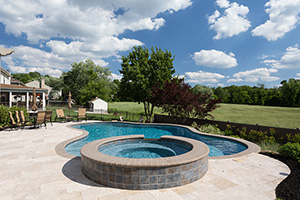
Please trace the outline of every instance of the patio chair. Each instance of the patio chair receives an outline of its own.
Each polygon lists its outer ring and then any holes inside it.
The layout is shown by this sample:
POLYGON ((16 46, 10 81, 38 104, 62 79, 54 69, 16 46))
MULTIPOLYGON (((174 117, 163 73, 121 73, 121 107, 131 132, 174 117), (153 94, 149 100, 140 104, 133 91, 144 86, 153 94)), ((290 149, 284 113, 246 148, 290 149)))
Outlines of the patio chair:
POLYGON ((22 125, 20 124, 22 123, 16 123, 16 122, 13 117, 12 113, 9 111, 9 114, 11 122, 10 126, 10 130, 12 130, 12 128, 18 129, 16 128, 22 125))
POLYGON ((53 127, 52 120, 52 110, 46 110, 45 119, 45 125, 46 127, 46 122, 50 122, 53 127))
POLYGON ((56 113, 55 122, 57 118, 58 119, 59 119, 61 123, 61 120, 68 120, 68 121, 73 119, 74 118, 69 116, 67 117, 65 116, 63 110, 61 109, 56 109, 56 113))
POLYGON ((19 115, 19 111, 15 111, 16 117, 16 123, 21 123, 19 115))
POLYGON ((45 124, 45 129, 46 127, 45 118, 46 112, 44 111, 39 111, 37 115, 36 121, 35 121, 34 125, 36 129, 40 126, 38 125, 45 124))
POLYGON ((24 111, 22 110, 19 111, 20 116, 21 124, 23 128, 22 128, 23 130, 25 126, 29 126, 34 124, 32 123, 31 120, 25 118, 24 111))
POLYGON ((84 108, 78 108, 77 122, 78 121, 80 120, 78 119, 85 119, 87 122, 87 118, 86 109, 84 108))

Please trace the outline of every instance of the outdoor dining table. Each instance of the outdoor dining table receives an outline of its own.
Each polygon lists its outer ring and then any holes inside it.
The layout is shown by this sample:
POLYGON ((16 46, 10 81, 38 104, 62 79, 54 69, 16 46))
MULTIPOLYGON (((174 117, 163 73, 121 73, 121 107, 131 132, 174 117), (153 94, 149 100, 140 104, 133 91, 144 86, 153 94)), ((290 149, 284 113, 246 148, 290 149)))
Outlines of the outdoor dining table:
POLYGON ((33 123, 35 129, 36 127, 36 123, 38 111, 29 111, 28 114, 29 112, 29 117, 28 115, 29 120, 33 123))

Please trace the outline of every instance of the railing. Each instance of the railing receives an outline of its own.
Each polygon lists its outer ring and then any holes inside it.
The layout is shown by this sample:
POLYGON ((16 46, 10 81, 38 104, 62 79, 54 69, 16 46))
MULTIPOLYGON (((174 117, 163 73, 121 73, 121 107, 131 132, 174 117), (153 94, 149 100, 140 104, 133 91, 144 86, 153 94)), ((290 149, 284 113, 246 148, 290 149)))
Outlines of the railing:
POLYGON ((67 106, 68 105, 68 101, 54 100, 48 100, 47 102, 47 106, 51 107, 52 106, 67 106))

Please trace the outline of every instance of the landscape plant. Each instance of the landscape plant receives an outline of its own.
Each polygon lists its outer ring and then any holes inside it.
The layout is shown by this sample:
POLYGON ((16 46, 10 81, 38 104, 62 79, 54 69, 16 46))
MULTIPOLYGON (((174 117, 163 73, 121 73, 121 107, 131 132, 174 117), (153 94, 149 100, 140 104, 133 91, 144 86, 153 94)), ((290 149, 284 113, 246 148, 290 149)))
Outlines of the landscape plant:
POLYGON ((288 141, 291 142, 296 143, 300 143, 300 133, 298 133, 293 135, 291 134, 287 134, 286 136, 288 141))
POLYGON ((196 122, 193 122, 193 124, 191 126, 196 129, 200 131, 201 132, 207 133, 220 135, 224 135, 224 134, 218 127, 218 125, 215 125, 207 124, 199 126, 196 122))
POLYGON ((298 143, 293 143, 289 142, 280 147, 278 151, 279 151, 279 153, 288 157, 298 160, 300 160, 300 144, 298 143))
POLYGON ((178 78, 174 78, 170 80, 167 80, 163 83, 156 83, 151 89, 151 95, 150 102, 154 105, 163 109, 163 111, 167 113, 172 116, 181 117, 185 119, 189 117, 203 119, 208 116, 212 118, 213 116, 209 113, 218 107, 218 103, 220 103, 221 99, 215 99, 211 98, 212 94, 204 93, 198 92, 200 93, 195 93, 189 84, 185 83, 183 79, 178 78))
POLYGON ((24 115, 27 116, 28 116, 27 109, 25 107, 21 107, 13 106, 11 108, 6 106, 0 105, 0 126, 4 128, 8 126, 11 122, 9 114, 9 111, 12 112, 12 116, 13 116, 15 120, 16 118, 16 112, 14 111, 18 111, 22 110, 24 111, 24 115))
POLYGON ((267 141, 261 141, 257 143, 261 148, 261 150, 265 151, 278 152, 281 145, 280 143, 275 142, 271 142, 271 143, 267 141))

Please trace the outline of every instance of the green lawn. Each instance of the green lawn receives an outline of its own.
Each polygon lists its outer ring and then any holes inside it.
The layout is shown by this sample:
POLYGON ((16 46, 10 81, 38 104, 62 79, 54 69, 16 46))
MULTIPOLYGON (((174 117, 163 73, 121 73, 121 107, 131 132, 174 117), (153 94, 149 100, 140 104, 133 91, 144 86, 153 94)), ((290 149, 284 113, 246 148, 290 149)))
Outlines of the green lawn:
MULTIPOLYGON (((273 107, 261 106, 248 105, 230 104, 220 104, 220 107, 213 111, 213 115, 215 120, 222 121, 227 121, 241 123, 252 124, 256 124, 275 127, 290 128, 296 128, 300 127, 300 108, 273 107)), ((127 120, 137 121, 140 115, 144 113, 143 103, 141 104, 130 102, 115 102, 108 105, 109 109, 117 109, 121 114, 125 118, 126 115, 125 112, 135 113, 135 116, 129 116, 129 119, 124 119, 127 120)), ((118 119, 119 116, 108 115, 92 114, 88 114, 89 119, 102 120, 111 120, 118 119)), ((77 116, 77 108, 72 108, 70 111, 70 116, 77 116)), ((46 109, 53 109, 53 120, 56 115, 55 112, 56 107, 50 107, 46 109)), ((161 114, 162 110, 158 108, 154 109, 155 114, 161 114)), ((65 115, 69 114, 69 109, 66 107, 60 107, 64 109, 65 115)))
MULTIPOLYGON (((113 102, 108 104, 109 109, 117 109, 119 111, 135 113, 140 114, 144 114, 144 105, 141 103, 127 102, 113 102)), ((154 109, 154 113, 159 114, 163 113, 161 112, 163 111, 159 108, 155 107, 154 109)))
MULTIPOLYGON (((296 128, 300 127, 300 108, 273 107, 265 106, 244 105, 234 104, 220 104, 220 107, 215 110, 212 114, 213 114, 215 120, 235 122, 239 123, 256 124, 268 126, 288 128, 296 128)), ((141 104, 130 102, 116 102, 112 103, 109 103, 109 108, 120 110, 118 111, 133 112, 139 114, 144 112, 143 109, 143 104, 141 104)), ((156 114, 161 114, 163 110, 156 108, 155 111, 156 114)))

